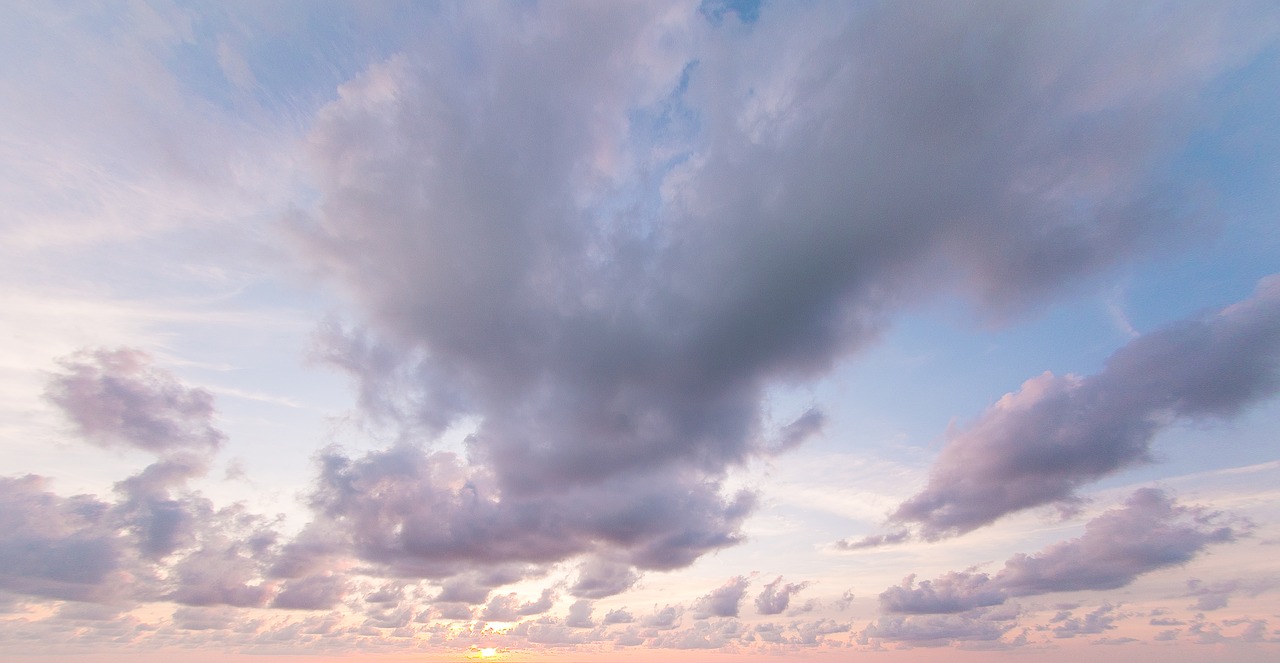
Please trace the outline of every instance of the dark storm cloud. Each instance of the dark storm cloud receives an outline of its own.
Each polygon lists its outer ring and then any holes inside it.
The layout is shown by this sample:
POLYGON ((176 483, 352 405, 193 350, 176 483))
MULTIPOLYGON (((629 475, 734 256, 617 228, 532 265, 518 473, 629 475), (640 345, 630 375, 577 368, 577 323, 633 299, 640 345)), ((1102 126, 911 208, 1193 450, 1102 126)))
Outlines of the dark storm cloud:
POLYGON ((1174 421, 1231 415, 1280 389, 1280 276, 1264 278, 1251 298, 1197 318, 1182 321, 1139 337, 1112 355, 1102 372, 1089 377, 1042 375, 1025 382, 1019 392, 1006 395, 974 423, 952 435, 936 462, 927 487, 899 507, 890 520, 900 523, 917 523, 924 538, 932 539, 967 532, 1015 511, 1054 502, 1071 503, 1079 486, 1148 459, 1151 441, 1158 431, 1174 421))
MULTIPOLYGON (((1197 223, 1181 186, 1156 166, 1180 147, 1199 108, 1193 91, 1258 46, 1258 28, 1214 16, 1237 30, 1215 36, 1213 56, 1188 57, 1180 43, 1213 8, 1175 8, 1156 16, 1105 5, 1047 6, 1020 3, 850 6, 764 12, 750 31, 734 32, 642 4, 548 4, 532 10, 460 11, 432 24, 420 45, 350 81, 317 118, 310 141, 320 204, 291 219, 296 244, 311 266, 349 295, 362 319, 352 327, 330 326, 320 336, 321 354, 358 377, 363 407, 372 415, 401 421, 404 441, 421 444, 465 416, 478 423, 462 461, 423 452, 402 471, 378 467, 403 449, 328 461, 316 501, 322 518, 352 533, 351 550, 365 559, 420 576, 449 575, 467 566, 519 562, 543 564, 592 553, 642 569, 672 569, 734 542, 750 501, 720 495, 723 473, 757 455, 798 444, 822 425, 816 409, 771 441, 761 427, 764 398, 772 383, 818 377, 873 339, 897 308, 941 292, 967 295, 986 316, 1003 319, 1133 256, 1182 237, 1197 223), (375 477, 394 489, 361 495, 340 484, 375 477), (466 476, 450 485, 432 473, 466 476)), ((605 595, 586 586, 569 592, 588 599, 605 595)))
POLYGON ((740 604, 745 595, 750 580, 744 576, 736 576, 729 579, 725 584, 699 599, 694 603, 693 610, 695 619, 704 619, 708 617, 738 617, 740 604))
POLYGON ((758 613, 764 615, 772 615, 781 613, 787 609, 793 596, 809 586, 808 582, 784 584, 782 576, 778 576, 775 580, 767 584, 755 600, 758 613))
POLYGON ((138 350, 122 348, 113 350, 84 350, 59 361, 63 372, 53 375, 46 390, 47 397, 60 407, 88 440, 103 446, 126 446, 157 453, 180 449, 208 452, 217 449, 225 439, 225 435, 213 426, 214 411, 212 394, 204 390, 184 385, 167 372, 153 366, 149 355, 138 350))
POLYGON ((909 576, 903 583, 880 594, 881 607, 887 612, 913 614, 961 613, 976 608, 1001 604, 1011 597, 1039 595, 1053 592, 1115 589, 1130 584, 1138 575, 1188 562, 1213 544, 1229 542, 1252 528, 1248 523, 1224 524, 1225 516, 1196 507, 1179 506, 1173 499, 1156 489, 1139 489, 1121 507, 1107 512, 1087 522, 1083 536, 1053 545, 1033 555, 1021 554, 1011 557, 995 575, 973 571, 954 572, 915 584, 915 576, 909 576))

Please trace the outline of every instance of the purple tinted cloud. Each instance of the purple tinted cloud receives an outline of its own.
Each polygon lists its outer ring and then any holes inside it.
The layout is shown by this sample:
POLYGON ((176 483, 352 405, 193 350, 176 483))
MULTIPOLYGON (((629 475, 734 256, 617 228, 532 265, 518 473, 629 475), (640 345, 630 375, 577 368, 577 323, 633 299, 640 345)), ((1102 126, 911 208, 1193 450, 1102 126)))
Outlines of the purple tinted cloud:
POLYGON ((913 614, 948 614, 1001 604, 1011 597, 1039 595, 1054 592, 1115 589, 1129 584, 1138 576, 1155 570, 1185 564, 1213 544, 1229 542, 1252 528, 1247 524, 1224 525, 1225 516, 1196 507, 1182 506, 1157 489, 1138 489, 1121 508, 1110 510, 1088 522, 1081 537, 1057 543, 1033 555, 1018 554, 1010 558, 995 576, 970 570, 952 573, 916 584, 914 576, 880 594, 881 607, 887 612, 913 614))
POLYGON ((204 452, 215 450, 225 441, 225 435, 213 426, 214 411, 212 394, 204 390, 185 386, 170 374, 153 366, 151 359, 146 353, 134 349, 122 348, 114 350, 85 350, 59 361, 62 371, 54 375, 47 387, 46 396, 60 407, 86 439, 99 445, 132 447, 156 453, 182 449, 204 452))
POLYGON ((783 576, 778 576, 775 580, 767 584, 755 600, 758 613, 764 615, 780 614, 787 609, 793 596, 809 586, 810 582, 794 583, 783 583, 783 576))
POLYGON ((1205 315, 1176 323, 1139 337, 1112 355, 1102 372, 1088 377, 1042 375, 1026 381, 1018 392, 1006 395, 973 423, 951 435, 934 467, 927 487, 903 503, 890 518, 895 523, 917 523, 924 538, 933 539, 971 531, 1009 513, 1049 503, 1071 503, 1079 486, 1148 459, 1152 439, 1159 430, 1177 420, 1232 416, 1245 407, 1273 394, 1280 388, 1280 276, 1262 280, 1251 298, 1205 315))
POLYGON ((1017 624, 1009 618, 994 618, 983 615, 947 615, 929 615, 885 616, 866 626, 858 635, 858 641, 863 644, 883 641, 901 643, 915 647, 942 647, 958 642, 989 642, 999 640, 1017 624))
MULTIPOLYGON (((114 484, 114 501, 87 496, 64 498, 46 490, 44 478, 0 479, 0 525, 7 533, 0 547, 0 587, 17 593, 85 601, 169 601, 188 606, 262 607, 278 590, 265 573, 279 553, 274 523, 235 505, 219 508, 188 485, 190 480, 204 475, 224 435, 211 425, 214 404, 209 393, 182 385, 170 374, 151 365, 145 354, 131 349, 83 351, 59 362, 65 371, 51 377, 47 392, 94 444, 131 446, 156 453, 159 457, 140 471, 114 484)), ((304 598, 315 604, 317 579, 290 584, 280 606, 301 607, 304 598)))
POLYGON ((736 576, 731 578, 723 585, 697 600, 692 608, 696 619, 702 619, 710 617, 737 617, 739 613, 739 607, 750 581, 746 576, 736 576))
POLYGON ((1258 48, 1257 30, 1242 22, 1220 54, 1189 59, 1175 38, 1204 20, 1189 9, 1141 17, 1022 5, 956 5, 934 12, 899 4, 867 7, 861 15, 801 17, 825 36, 812 40, 762 25, 732 38, 718 31, 693 38, 636 4, 543 6, 534 25, 504 11, 450 15, 432 23, 416 51, 369 68, 317 116, 310 142, 320 204, 290 218, 296 247, 308 265, 350 297, 360 322, 329 326, 319 337, 319 354, 356 377, 366 413, 402 426, 402 438, 429 449, 401 475, 376 469, 395 449, 325 467, 318 495, 322 527, 351 532, 346 551, 415 575, 451 574, 466 563, 549 563, 597 553, 641 569, 674 569, 734 542, 750 501, 721 492, 724 473, 754 457, 801 444, 824 420, 814 409, 771 440, 763 429, 763 399, 776 381, 815 378, 872 341, 899 307, 942 292, 961 292, 994 319, 1025 311, 1068 287, 1196 228, 1181 186, 1166 182, 1158 165, 1177 149, 1198 103, 1182 89, 1236 66, 1232 54, 1258 48), (479 423, 459 464, 480 501, 431 477, 431 438, 462 419, 479 423), (358 475, 394 483, 396 489, 360 498, 337 485, 358 475), (414 534, 373 531, 382 512, 414 534), (1149 63, 1140 78, 1111 66, 1117 60, 1149 63), (653 187, 639 192, 621 184, 640 176, 653 187), (760 65, 745 77, 739 64, 746 53, 760 65), (475 39, 464 50, 451 37, 463 29, 475 39), (416 512, 406 494, 435 507, 416 512))
POLYGON ((1116 628, 1113 624, 1119 616, 1115 612, 1115 608, 1109 604, 1104 604, 1080 617, 1065 615, 1062 619, 1054 620, 1058 623, 1052 630, 1055 638, 1071 638, 1081 635, 1099 634, 1116 628))
MULTIPOLYGON (((452 454, 398 446, 352 459, 335 452, 326 455, 318 488, 310 500, 318 516, 303 536, 332 542, 332 546, 318 545, 321 551, 334 547, 351 551, 399 576, 446 578, 474 569, 515 568, 528 564, 528 573, 543 573, 541 565, 580 554, 603 555, 587 561, 569 592, 581 598, 599 598, 625 589, 635 582, 633 568, 665 570, 685 566, 704 552, 728 545, 738 539, 737 528, 753 501, 746 493, 727 502, 715 482, 660 473, 623 476, 608 484, 568 486, 553 494, 500 497, 498 483, 484 468, 465 464, 452 454)), ((492 587, 521 578, 521 571, 483 586, 492 587)), ((485 600, 479 593, 456 599, 476 603, 485 600)))
POLYGON ((302 610, 328 610, 338 605, 351 588, 349 581, 341 575, 317 575, 286 581, 271 602, 271 607, 283 609, 302 610))
POLYGON ((1192 579, 1187 582, 1188 593, 1184 596, 1193 597, 1197 600, 1191 607, 1196 610, 1203 611, 1209 611, 1226 607, 1232 597, 1237 596, 1255 597, 1262 593, 1273 589, 1280 583, 1274 578, 1256 578, 1247 580, 1243 579, 1233 579, 1206 583, 1198 579, 1192 579))
POLYGON ((110 505, 89 496, 61 497, 47 491, 44 478, 30 475, 19 478, 0 478, 0 529, 5 533, 0 539, 0 588, 17 593, 60 599, 88 601, 114 598, 118 592, 116 585, 125 581, 116 574, 126 565, 127 552, 110 515, 110 505))

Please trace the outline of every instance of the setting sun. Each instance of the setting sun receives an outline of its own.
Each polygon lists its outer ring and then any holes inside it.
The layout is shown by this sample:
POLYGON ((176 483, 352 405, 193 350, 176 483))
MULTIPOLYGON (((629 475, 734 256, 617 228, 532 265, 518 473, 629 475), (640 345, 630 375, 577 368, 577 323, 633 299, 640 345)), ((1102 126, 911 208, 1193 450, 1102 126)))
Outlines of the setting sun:
POLYGON ((480 647, 472 646, 468 651, 466 658, 470 660, 497 660, 500 658, 501 650, 495 647, 480 647))

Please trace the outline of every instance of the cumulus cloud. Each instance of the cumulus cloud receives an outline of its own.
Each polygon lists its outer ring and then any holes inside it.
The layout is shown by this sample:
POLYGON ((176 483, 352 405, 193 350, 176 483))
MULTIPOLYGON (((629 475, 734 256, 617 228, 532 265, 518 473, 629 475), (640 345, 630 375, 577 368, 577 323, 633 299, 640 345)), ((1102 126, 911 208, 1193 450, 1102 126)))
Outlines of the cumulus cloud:
POLYGON ((1239 595, 1254 597, 1277 586, 1278 582, 1275 578, 1237 579, 1232 579, 1206 583, 1198 579, 1192 579, 1187 582, 1188 593, 1184 596, 1193 597, 1197 600, 1191 607, 1196 610, 1203 611, 1209 611, 1226 607, 1232 597, 1239 595))
MULTIPOLYGON (((65 411, 89 441, 101 445, 124 445, 156 453, 156 461, 114 485, 114 500, 82 495, 65 498, 46 489, 47 480, 34 476, 0 479, 0 506, 6 537, 0 548, 0 588, 28 595, 112 604, 133 601, 170 601, 187 606, 262 607, 281 589, 266 573, 279 552, 275 521, 248 512, 241 504, 219 508, 187 483, 205 474, 225 435, 212 426, 213 400, 209 393, 180 384, 170 373, 152 365, 145 353, 125 348, 115 350, 85 350, 59 362, 63 372, 52 375, 46 394, 65 411)), ((308 578, 289 584, 279 599, 279 607, 326 607, 340 598, 343 580, 335 578, 308 578)))
POLYGON ((862 644, 885 642, 899 643, 915 647, 940 647, 959 642, 990 642, 999 640, 1015 626, 1016 622, 1008 618, 990 618, 980 613, 975 615, 914 615, 881 617, 858 633, 858 642, 862 644))
POLYGON ((778 576, 775 580, 767 584, 755 600, 755 604, 760 615, 768 615, 779 614, 787 609, 793 596, 809 586, 808 582, 784 584, 782 576, 778 576))
POLYGON ((319 486, 310 499, 317 516, 303 535, 332 541, 399 576, 449 578, 478 569, 469 578, 481 579, 475 590, 454 595, 450 592, 461 580, 447 580, 445 601, 484 602, 488 589, 545 571, 545 564, 580 554, 601 555, 586 560, 569 592, 580 598, 600 598, 626 589, 636 580, 632 568, 668 570, 686 565, 703 553, 738 541, 737 529, 753 501, 748 493, 727 500, 720 494, 718 481, 691 481, 665 473, 641 473, 620 477, 608 485, 567 486, 553 494, 510 496, 486 467, 466 463, 450 452, 429 452, 416 447, 401 446, 352 459, 334 450, 323 457, 319 486))
POLYGON ((212 424, 215 413, 212 393, 184 385, 167 372, 154 366, 149 355, 136 349, 121 348, 113 350, 84 350, 58 361, 63 372, 55 374, 47 385, 46 396, 64 412, 86 439, 99 445, 131 447, 157 453, 183 449, 205 452, 216 450, 225 440, 225 435, 212 424))
POLYGON ((566 616, 565 625, 572 628, 593 628, 595 624, 592 617, 594 602, 587 599, 580 599, 570 605, 567 617, 566 616))
POLYGON ((694 619, 704 619, 708 617, 737 617, 739 613, 739 607, 750 581, 744 576, 736 576, 731 578, 723 585, 697 600, 693 607, 694 619))
POLYGON ((548 588, 542 592, 539 599, 523 603, 515 593, 495 596, 491 598, 485 608, 480 614, 479 618, 488 621, 514 622, 525 616, 542 614, 548 611, 553 605, 556 598, 554 589, 548 588))
MULTIPOLYGON (((1262 280, 1251 298, 1199 317, 1185 320, 1137 338, 1111 356, 1102 372, 1088 377, 1043 375, 1027 380, 1018 392, 1006 395, 975 422, 951 435, 935 464, 928 484, 921 492, 902 503, 890 519, 896 523, 916 523, 925 538, 932 539, 971 531, 1011 512, 1050 503, 1072 503, 1078 487, 1129 466, 1148 461, 1152 439, 1159 430, 1175 421, 1228 417, 1280 389, 1280 275, 1262 280)), ((846 548, 893 542, 896 536, 885 536, 882 541, 864 540, 846 548)))
POLYGON ((630 612, 623 608, 617 608, 609 611, 604 618, 603 623, 607 625, 610 624, 616 624, 631 623, 635 621, 634 617, 630 612))
POLYGON ((331 609, 340 603, 351 588, 351 582, 341 575, 330 574, 310 576, 287 581, 272 600, 270 607, 297 610, 322 610, 331 609))
POLYGON ((1058 614, 1052 621, 1057 624, 1051 629, 1055 638, 1071 638, 1081 635, 1100 634, 1106 631, 1116 628, 1113 624, 1120 616, 1115 611, 1115 607, 1109 604, 1104 604, 1080 617, 1077 617, 1070 613, 1058 614))
MULTIPOLYGON (((309 267, 347 294, 359 319, 322 332, 319 352, 358 378, 362 406, 372 416, 399 422, 405 446, 353 458, 330 454, 315 498, 322 528, 351 532, 344 549, 397 572, 436 578, 472 565, 557 562, 594 554, 637 569, 674 569, 736 541, 751 500, 723 493, 722 478, 734 465, 803 443, 824 421, 816 409, 773 436, 764 431, 763 403, 772 383, 822 376, 842 358, 871 342, 897 307, 941 291, 968 296, 985 315, 1002 319, 1194 226, 1181 187, 1161 181, 1155 166, 1175 147, 1196 104, 1182 89, 1234 66, 1260 39, 1248 23, 1238 27, 1210 56, 1189 58, 1170 37, 1202 23, 1204 8, 1142 16, 1019 4, 955 5, 939 11, 899 5, 765 12, 749 31, 722 30, 692 8, 605 3, 539 6, 535 22, 516 9, 457 12, 432 23, 418 48, 378 64, 345 85, 316 119, 309 144, 320 203, 291 217, 294 244, 309 267), (438 432, 462 420, 478 422, 462 457, 431 451, 438 432), (344 492, 343 483, 385 482, 385 492, 344 492), (1141 77, 1111 66, 1116 60, 1150 63, 1141 77), (450 36, 463 28, 471 36, 464 49, 450 36), (1116 30, 1115 39, 1099 39, 1098 25, 1116 30), (408 471, 382 467, 396 456, 408 471)), ((585 599, 606 595, 586 586, 569 592, 585 599)))
POLYGON ((46 481, 40 477, 29 475, 21 478, 0 478, 0 528, 5 534, 0 540, 0 589, 23 594, 70 600, 107 600, 115 597, 117 586, 125 581, 122 571, 127 553, 110 517, 110 505, 87 495, 64 498, 46 490, 46 481))
POLYGON ((616 595, 629 589, 639 580, 639 576, 630 565, 598 556, 592 556, 579 565, 575 582, 568 588, 572 595, 580 598, 595 599, 616 595))
POLYGON ((1016 554, 994 575, 970 570, 952 573, 916 584, 914 575, 880 594, 881 606, 886 612, 912 614, 939 614, 956 613, 1004 603, 1009 597, 1038 595, 1063 591, 1116 589, 1125 586, 1144 573, 1186 563, 1213 544, 1229 542, 1250 530, 1249 523, 1224 524, 1224 515, 1181 505, 1161 491, 1147 488, 1136 491, 1121 508, 1110 510, 1088 522, 1081 537, 1058 543, 1035 554, 1016 554))

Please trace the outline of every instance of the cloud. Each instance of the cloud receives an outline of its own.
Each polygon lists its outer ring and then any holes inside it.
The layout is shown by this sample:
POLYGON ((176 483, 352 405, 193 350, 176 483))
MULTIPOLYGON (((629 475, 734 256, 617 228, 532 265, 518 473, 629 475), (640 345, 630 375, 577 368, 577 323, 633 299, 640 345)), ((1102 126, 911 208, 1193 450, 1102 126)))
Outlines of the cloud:
POLYGON ((124 498, 116 506, 115 513, 125 521, 137 537, 140 552, 147 558, 160 559, 193 542, 197 525, 196 519, 201 509, 207 507, 194 497, 174 498, 173 491, 185 487, 187 481, 205 474, 208 467, 207 459, 179 452, 150 464, 139 473, 117 483, 114 490, 124 498))
POLYGON ((1184 596, 1197 598, 1195 603, 1190 608, 1200 611, 1209 611, 1226 607, 1233 596, 1240 595, 1254 597, 1277 586, 1277 581, 1273 578, 1261 578, 1249 580, 1239 579, 1233 579, 1207 583, 1195 578, 1187 581, 1188 592, 1184 596))
POLYGON ((783 576, 778 576, 775 580, 767 584, 755 600, 758 613, 764 615, 778 614, 786 610, 789 605, 791 597, 809 586, 809 582, 783 584, 783 576))
POLYGON ((1054 619, 1057 625, 1052 628, 1052 632, 1056 638, 1073 638, 1079 635, 1099 634, 1116 628, 1113 624, 1119 617, 1115 612, 1115 607, 1109 604, 1105 604, 1079 618, 1068 613, 1054 619))
POLYGON ((23 594, 59 599, 84 601, 109 600, 116 597, 127 580, 124 572, 128 553, 118 536, 110 515, 110 505, 87 495, 64 498, 45 490, 46 482, 42 477, 29 475, 18 478, 0 478, 0 528, 5 534, 0 540, 0 589, 23 594))
POLYGON ((977 608, 1002 604, 1010 597, 1040 595, 1054 592, 1116 589, 1129 584, 1138 576, 1155 570, 1185 564, 1213 544, 1230 542, 1252 529, 1248 523, 1223 524, 1225 516, 1197 507, 1181 506, 1160 490, 1145 488, 1134 492, 1121 508, 1110 510, 1086 523, 1083 536, 1055 544, 1033 555, 1019 553, 1006 561, 1002 569, 994 575, 970 570, 951 573, 915 584, 915 576, 908 576, 903 583, 880 594, 881 607, 887 612, 913 614, 937 614, 960 613, 977 608))
POLYGON ((324 610, 331 609, 340 603, 344 597, 351 589, 351 583, 342 575, 316 575, 287 581, 269 604, 274 608, 298 610, 324 610))
POLYGON ((976 615, 915 615, 882 617, 865 627, 858 635, 858 642, 862 644, 877 642, 894 642, 916 647, 940 647, 959 642, 990 642, 999 640, 1017 624, 1010 619, 988 618, 980 613, 976 615))
POLYGON ((693 8, 605 4, 539 6, 535 22, 517 10, 462 10, 431 22, 418 45, 347 82, 313 122, 310 156, 319 203, 289 217, 293 246, 307 267, 348 297, 356 322, 330 325, 318 336, 319 354, 356 377, 365 413, 400 426, 400 442, 425 449, 400 475, 374 466, 411 453, 399 447, 342 462, 330 455, 317 498, 325 521, 355 534, 348 550, 368 561, 421 577, 456 573, 464 563, 559 562, 595 554, 642 569, 675 569, 742 539, 738 527, 752 503, 723 491, 722 479, 732 467, 801 443, 822 426, 815 409, 771 437, 764 429, 764 401, 773 383, 817 378, 873 340, 898 308, 941 294, 962 294, 989 318, 1008 318, 1197 226, 1181 187, 1156 167, 1177 147, 1197 104, 1182 89, 1238 65, 1236 54, 1259 48, 1254 26, 1214 37, 1223 49, 1193 60, 1168 38, 1204 21, 1188 10, 1141 18, 1020 5, 957 5, 938 12, 898 5, 763 14, 748 32, 716 28, 693 8), (460 457, 434 454, 439 432, 463 420, 478 422, 460 457), (339 497, 338 482, 379 474, 395 490, 339 497), (1151 63, 1140 78, 1112 66, 1118 58, 1151 63), (378 511, 414 534, 374 531, 378 511), (430 476, 435 472, 467 477, 449 488, 430 476), (1113 26, 1115 39, 1099 39, 1097 25, 1113 26))
MULTIPOLYGON (((485 467, 467 464, 450 452, 429 452, 415 447, 401 446, 351 459, 334 450, 323 456, 321 476, 310 501, 317 515, 304 536, 332 542, 317 548, 348 550, 398 576, 447 578, 473 570, 483 575, 509 568, 481 586, 484 590, 547 570, 543 565, 581 554, 604 555, 587 559, 569 593, 580 598, 600 598, 625 589, 636 581, 632 568, 666 570, 687 565, 701 554, 736 542, 738 527, 753 501, 745 492, 728 501, 720 495, 719 483, 666 473, 637 473, 604 485, 567 486, 558 493, 526 496, 506 494, 485 467)), ((444 600, 485 601, 478 592, 444 600)))
POLYGON ((643 616, 638 620, 640 625, 646 628, 662 631, 676 628, 680 622, 680 617, 683 612, 683 608, 679 606, 665 605, 662 609, 658 609, 655 604, 654 612, 648 615, 643 616))
POLYGON ((263 607, 276 591, 275 584, 264 576, 277 535, 267 520, 248 513, 240 505, 214 510, 207 502, 198 514, 201 525, 196 545, 170 566, 167 599, 187 606, 208 606, 263 607))
POLYGON ((488 621, 517 622, 520 617, 545 613, 553 606, 556 596, 553 588, 545 589, 538 600, 527 602, 521 602, 517 594, 513 593, 495 596, 491 598, 485 608, 480 614, 479 618, 488 621))
POLYGON ((612 624, 632 623, 636 620, 633 615, 625 609, 620 608, 609 611, 602 622, 607 625, 612 624))
POLYGON ((890 588, 880 595, 881 608, 887 612, 905 614, 938 614, 959 613, 976 608, 1002 604, 1008 597, 986 574, 976 573, 973 569, 962 572, 952 572, 933 580, 925 580, 916 585, 914 574, 905 578, 901 585, 890 588))
POLYGON ((911 540, 911 531, 905 529, 883 534, 869 535, 856 541, 851 541, 844 539, 837 541, 834 545, 838 550, 850 551, 896 544, 911 540))
POLYGON ((98 445, 131 447, 155 453, 164 453, 179 449, 207 452, 215 450, 225 441, 225 435, 212 424, 215 414, 213 396, 208 391, 183 385, 167 372, 153 367, 151 358, 146 353, 131 348, 84 350, 58 361, 63 370, 49 381, 45 395, 60 407, 86 439, 98 445))
POLYGON ((116 350, 84 350, 59 361, 62 372, 52 375, 45 394, 63 409, 89 441, 103 446, 128 446, 158 454, 157 460, 114 485, 115 502, 86 495, 64 498, 45 489, 46 479, 34 476, 0 480, 0 508, 9 521, 0 524, 8 534, 0 550, 6 569, 0 587, 28 595, 98 602, 171 600, 184 605, 261 605, 275 588, 261 581, 261 567, 277 537, 266 520, 247 514, 238 505, 216 510, 210 501, 187 487, 189 480, 203 475, 225 436, 212 425, 213 399, 209 392, 184 386, 169 373, 152 365, 147 354, 123 347, 116 350))
POLYGON ((902 503, 890 518, 893 523, 916 523, 927 540, 961 534, 990 523, 1008 513, 1049 503, 1071 504, 1079 486, 1150 459, 1150 445, 1158 430, 1176 421, 1228 417, 1280 390, 1280 275, 1262 279, 1251 298, 1205 315, 1178 322, 1133 340, 1111 356, 1102 372, 1088 377, 1043 375, 1027 380, 1018 392, 1006 395, 969 426, 951 434, 932 471, 929 483, 921 492, 902 503))
POLYGON ((621 593, 629 589, 639 580, 639 576, 629 564, 621 563, 597 556, 593 556, 582 562, 578 568, 576 580, 569 588, 569 593, 576 597, 592 599, 603 598, 621 593))
POLYGON ((593 628, 595 625, 592 618, 592 614, 594 602, 587 599, 580 599, 571 604, 565 621, 565 625, 572 628, 593 628))
POLYGON ((744 576, 736 576, 729 579, 725 584, 699 599, 694 603, 693 610, 695 619, 704 619, 710 617, 737 617, 739 613, 739 607, 750 581, 744 576))

